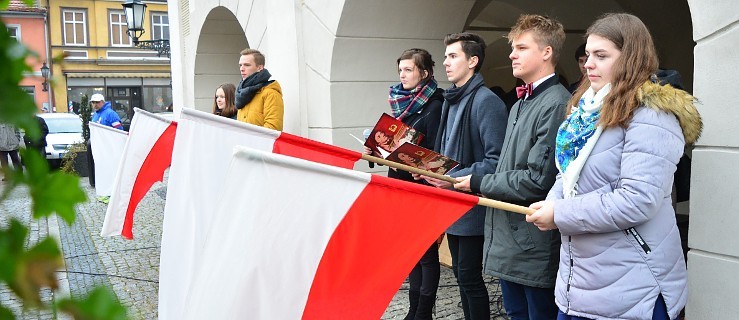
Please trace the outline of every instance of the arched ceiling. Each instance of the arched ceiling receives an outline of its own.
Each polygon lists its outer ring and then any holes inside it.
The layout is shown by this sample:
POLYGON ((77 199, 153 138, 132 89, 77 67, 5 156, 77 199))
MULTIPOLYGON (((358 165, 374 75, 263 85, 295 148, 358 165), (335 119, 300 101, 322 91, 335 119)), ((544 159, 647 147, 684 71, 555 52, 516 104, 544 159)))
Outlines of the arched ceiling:
POLYGON ((209 112, 212 107, 213 93, 219 85, 225 82, 236 83, 241 80, 238 67, 239 52, 249 46, 246 37, 235 15, 227 8, 219 6, 211 10, 207 16, 198 39, 194 72, 195 108, 199 110, 209 112))
POLYGON ((650 29, 660 56, 661 64, 664 68, 678 69, 685 79, 687 88, 692 88, 692 74, 693 70, 692 49, 694 45, 692 38, 692 22, 687 1, 661 0, 647 1, 625 0, 605 0, 601 1, 581 0, 540 1, 535 0, 479 0, 475 2, 465 25, 465 30, 479 34, 487 40, 488 48, 483 72, 489 85, 500 85, 509 90, 516 80, 510 75, 510 62, 507 57, 510 50, 505 36, 520 15, 526 13, 543 14, 557 19, 563 24, 567 37, 559 65, 558 71, 574 82, 578 75, 573 55, 576 48, 583 42, 582 35, 590 24, 602 14, 610 12, 628 12, 640 17, 650 29), (670 16, 665 14, 664 8, 670 6, 670 16))

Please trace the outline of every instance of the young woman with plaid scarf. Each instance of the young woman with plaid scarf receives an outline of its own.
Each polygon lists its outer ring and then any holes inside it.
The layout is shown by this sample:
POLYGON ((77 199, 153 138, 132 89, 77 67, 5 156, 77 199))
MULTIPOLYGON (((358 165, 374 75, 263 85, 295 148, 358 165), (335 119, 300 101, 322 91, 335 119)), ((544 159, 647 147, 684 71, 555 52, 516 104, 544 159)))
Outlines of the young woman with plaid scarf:
MULTIPOLYGON (((400 82, 390 87, 388 100, 391 108, 391 115, 425 135, 419 145, 432 150, 441 117, 441 108, 443 101, 443 90, 438 85, 433 76, 434 62, 429 52, 423 49, 413 48, 404 51, 397 60, 397 64, 400 82)), ((409 294, 410 310, 405 319, 432 319, 432 310, 435 303, 440 274, 438 243, 432 243, 426 252, 410 273, 409 278, 409 294)), ((410 173, 400 170, 390 169, 388 173, 389 177, 422 184, 424 180, 414 180, 410 173)), ((365 152, 370 153, 370 149, 366 148, 365 152)))

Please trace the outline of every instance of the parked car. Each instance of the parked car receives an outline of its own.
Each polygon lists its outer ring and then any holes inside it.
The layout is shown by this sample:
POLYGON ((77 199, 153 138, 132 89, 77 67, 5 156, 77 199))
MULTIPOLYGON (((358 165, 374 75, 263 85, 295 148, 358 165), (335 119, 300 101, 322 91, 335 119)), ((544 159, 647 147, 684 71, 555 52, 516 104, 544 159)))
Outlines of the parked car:
POLYGON ((46 138, 47 145, 46 148, 46 158, 52 166, 58 166, 70 146, 76 143, 83 142, 82 131, 82 122, 78 115, 66 113, 45 113, 38 115, 44 119, 49 129, 49 133, 46 138))

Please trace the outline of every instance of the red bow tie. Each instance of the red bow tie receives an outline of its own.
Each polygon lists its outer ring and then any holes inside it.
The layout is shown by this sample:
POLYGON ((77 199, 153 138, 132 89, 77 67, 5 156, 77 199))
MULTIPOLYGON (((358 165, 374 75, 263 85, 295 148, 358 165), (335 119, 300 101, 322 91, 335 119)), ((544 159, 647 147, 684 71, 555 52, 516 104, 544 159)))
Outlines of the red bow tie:
POLYGON ((533 84, 529 83, 516 88, 517 97, 520 98, 518 99, 523 98, 527 95, 531 96, 533 92, 533 84))

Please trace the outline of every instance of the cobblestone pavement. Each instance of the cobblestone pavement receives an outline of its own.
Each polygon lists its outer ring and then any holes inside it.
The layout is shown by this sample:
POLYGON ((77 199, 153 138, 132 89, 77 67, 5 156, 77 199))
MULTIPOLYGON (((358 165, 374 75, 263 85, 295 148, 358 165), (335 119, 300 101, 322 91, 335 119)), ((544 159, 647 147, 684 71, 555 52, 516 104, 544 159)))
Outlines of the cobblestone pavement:
POLYGON ((107 205, 97 201, 94 188, 90 187, 87 179, 83 178, 83 185, 90 201, 77 207, 77 220, 72 226, 60 225, 60 229, 71 294, 76 297, 85 294, 97 285, 103 285, 113 290, 121 302, 128 307, 129 316, 134 319, 157 319, 159 256, 164 204, 164 184, 156 184, 140 203, 134 219, 134 240, 130 241, 120 237, 101 237, 100 235, 107 205))
MULTIPOLYGON (((449 320, 464 319, 463 311, 460 305, 459 290, 453 274, 450 268, 442 267, 440 283, 437 293, 437 300, 435 306, 435 319, 442 319, 449 320)), ((409 307, 408 298, 408 284, 406 280, 402 285, 383 315, 381 319, 402 319, 406 316, 409 307)), ((497 279, 487 276, 483 276, 487 286, 490 299, 491 315, 490 319, 499 320, 508 318, 503 315, 502 299, 499 286, 497 279)))
MULTIPOLYGON (((26 197, 27 193, 22 189, 14 191, 9 199, 0 204, 0 224, 8 223, 10 217, 15 217, 27 224, 32 223, 32 237, 28 245, 36 242, 39 236, 46 236, 50 230, 57 228, 66 265, 66 271, 60 271, 60 277, 68 281, 69 294, 75 297, 84 296, 96 286, 104 286, 112 290, 123 304, 127 306, 131 319, 156 319, 157 315, 160 245, 166 189, 166 185, 157 183, 141 202, 135 216, 133 242, 119 237, 101 237, 100 232, 105 215, 106 205, 97 201, 94 189, 89 185, 87 177, 80 180, 90 200, 77 207, 77 220, 70 226, 63 222, 47 224, 46 219, 31 223, 29 210, 30 202, 26 197)), ((435 319, 463 319, 456 282, 450 269, 443 267, 435 312, 435 319)), ((381 319, 403 319, 408 309, 407 283, 403 283, 381 319)), ((491 319, 506 319, 499 315, 501 307, 499 288, 496 280, 486 276, 491 300, 491 319)), ((21 314, 22 308, 13 295, 4 287, 0 287, 0 301, 17 314, 21 314)), ((57 319, 51 311, 42 313, 27 311, 18 319, 57 319)), ((44 301, 51 301, 54 295, 49 291, 44 293, 44 301)))

